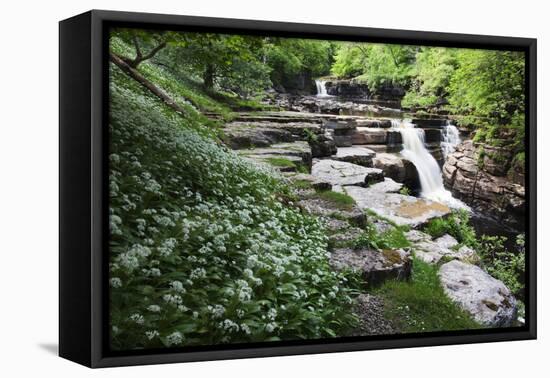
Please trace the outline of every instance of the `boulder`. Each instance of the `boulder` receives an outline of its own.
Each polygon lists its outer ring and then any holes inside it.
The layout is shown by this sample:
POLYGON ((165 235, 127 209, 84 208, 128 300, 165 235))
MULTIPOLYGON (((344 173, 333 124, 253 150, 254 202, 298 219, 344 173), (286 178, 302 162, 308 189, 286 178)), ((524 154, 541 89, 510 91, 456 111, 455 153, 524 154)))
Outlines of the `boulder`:
POLYGON ((332 156, 332 159, 335 160, 347 162, 367 167, 372 167, 372 160, 376 153, 369 149, 362 147, 354 146, 356 147, 341 147, 337 149, 336 154, 332 156))
POLYGON ((394 222, 399 225, 406 225, 413 228, 417 228, 425 224, 431 219, 448 215, 451 211, 446 205, 429 200, 395 193, 387 193, 357 186, 347 186, 346 191, 355 201, 361 209, 369 209, 379 216, 384 217, 394 222))
POLYGON ((517 315, 517 303, 510 291, 503 282, 494 278, 477 266, 454 260, 442 265, 438 273, 445 292, 451 299, 467 312, 471 314, 476 321, 485 326, 492 327, 506 327, 514 325, 517 315))
POLYGON ((397 279, 404 280, 410 277, 412 265, 412 261, 410 253, 402 249, 394 250, 379 250, 342 248, 336 250, 331 253, 330 264, 337 269, 350 269, 361 272, 364 279, 369 287, 377 286, 389 279, 397 279))
POLYGON ((332 155, 337 152, 337 147, 333 137, 331 133, 325 132, 326 133, 315 135, 317 136, 308 140, 310 147, 311 147, 312 157, 327 157, 332 155))
POLYGON ((378 153, 373 159, 373 167, 381 169, 386 177, 388 177, 398 182, 406 184, 409 188, 414 189, 419 188, 419 179, 418 172, 413 163, 397 154, 389 153, 378 153))
POLYGON ((330 183, 333 185, 340 185, 344 186, 351 185, 367 186, 373 183, 379 182, 383 180, 383 174, 380 169, 363 167, 355 164, 339 161, 327 159, 328 160, 321 160, 312 165, 312 175, 319 179, 330 183))

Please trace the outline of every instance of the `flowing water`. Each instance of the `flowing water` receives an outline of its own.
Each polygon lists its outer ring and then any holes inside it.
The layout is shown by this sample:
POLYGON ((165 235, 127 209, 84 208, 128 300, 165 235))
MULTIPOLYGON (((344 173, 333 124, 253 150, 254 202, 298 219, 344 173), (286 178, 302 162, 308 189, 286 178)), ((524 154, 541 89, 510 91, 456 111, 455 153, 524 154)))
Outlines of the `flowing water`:
POLYGON ((454 152, 457 145, 461 142, 459 130, 449 121, 447 121, 447 125, 442 128, 442 137, 441 146, 444 157, 446 159, 448 155, 454 152))
POLYGON ((331 96, 327 94, 326 86, 326 82, 321 80, 315 80, 315 82, 317 90, 317 97, 331 97, 331 96))
POLYGON ((441 170, 438 163, 425 146, 424 130, 420 128, 415 128, 412 122, 405 120, 392 120, 392 127, 400 132, 403 140, 403 149, 400 154, 414 164, 418 172, 421 189, 420 196, 435 201, 444 203, 450 207, 455 208, 462 208, 469 209, 466 205, 452 196, 451 192, 444 188, 443 180, 441 170))

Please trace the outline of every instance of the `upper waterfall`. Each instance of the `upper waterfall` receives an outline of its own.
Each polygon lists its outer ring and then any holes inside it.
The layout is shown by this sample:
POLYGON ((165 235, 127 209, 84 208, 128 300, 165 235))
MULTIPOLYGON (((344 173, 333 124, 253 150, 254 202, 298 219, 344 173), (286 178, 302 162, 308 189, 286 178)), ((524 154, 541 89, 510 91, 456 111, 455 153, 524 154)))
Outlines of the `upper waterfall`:
POLYGON ((461 142, 459 130, 449 121, 447 121, 447 125, 443 127, 442 132, 442 137, 441 146, 444 158, 447 158, 448 155, 455 151, 457 145, 461 142))
POLYGON ((328 97, 331 96, 327 94, 326 85, 326 81, 320 80, 315 80, 315 82, 317 90, 317 96, 320 97, 328 97))

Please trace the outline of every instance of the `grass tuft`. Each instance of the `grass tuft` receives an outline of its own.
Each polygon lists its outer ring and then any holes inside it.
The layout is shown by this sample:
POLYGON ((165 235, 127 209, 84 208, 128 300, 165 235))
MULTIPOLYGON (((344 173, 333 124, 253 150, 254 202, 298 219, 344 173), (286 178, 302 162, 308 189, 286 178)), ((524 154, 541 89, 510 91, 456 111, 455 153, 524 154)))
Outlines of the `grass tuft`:
POLYGON ((430 265, 414 258, 413 265, 413 272, 410 281, 387 281, 380 287, 374 290, 375 294, 384 298, 385 306, 385 316, 403 333, 409 333, 433 331, 445 331, 482 328, 480 324, 476 322, 464 311, 447 297, 440 283, 437 273, 437 266, 430 265))

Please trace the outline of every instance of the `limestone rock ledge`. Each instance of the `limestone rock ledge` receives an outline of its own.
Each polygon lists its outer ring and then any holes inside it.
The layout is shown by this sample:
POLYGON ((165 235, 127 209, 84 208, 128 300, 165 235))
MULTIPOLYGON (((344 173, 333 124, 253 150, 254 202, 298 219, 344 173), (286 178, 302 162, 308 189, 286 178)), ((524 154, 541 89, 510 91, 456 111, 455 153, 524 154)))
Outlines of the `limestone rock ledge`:
MULTIPOLYGON (((453 196, 457 197, 471 207, 505 225, 517 229, 523 229, 525 222, 525 213, 526 207, 525 188, 521 181, 506 175, 504 169, 496 169, 497 164, 494 158, 488 157, 485 151, 487 147, 474 144, 470 139, 459 145, 454 153, 448 156, 442 170, 445 186, 452 192, 453 196)), ((505 159, 507 155, 499 155, 505 159)), ((494 152, 489 156, 496 156, 494 152)), ((502 162, 503 166, 508 163, 502 162)))

